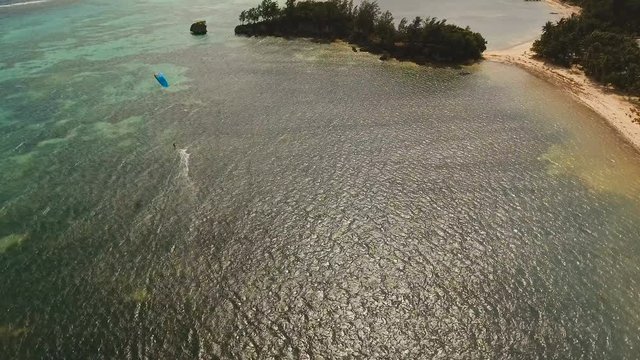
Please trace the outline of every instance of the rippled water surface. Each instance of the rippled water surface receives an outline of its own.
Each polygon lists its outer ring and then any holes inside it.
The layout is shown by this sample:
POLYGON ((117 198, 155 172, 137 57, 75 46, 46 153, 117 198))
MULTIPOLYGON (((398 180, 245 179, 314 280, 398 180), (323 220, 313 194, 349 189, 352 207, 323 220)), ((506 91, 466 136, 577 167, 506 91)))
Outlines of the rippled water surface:
MULTIPOLYGON (((0 358, 132 358, 173 359, 290 358, 587 359, 636 358, 640 344, 640 265, 640 158, 595 115, 554 88, 514 68, 487 62, 470 68, 471 76, 459 76, 459 71, 383 62, 341 44, 328 45, 273 39, 237 39, 231 34, 237 12, 252 2, 166 1, 90 1, 49 4, 41 9, 0 11, 0 354, 0 358), (187 34, 190 20, 205 17, 212 33, 198 39, 187 34), (151 75, 162 70, 173 86, 162 92, 151 75)), ((410 10, 411 2, 398 3, 398 11, 410 10)), ((496 10, 510 5, 495 1, 496 10)))

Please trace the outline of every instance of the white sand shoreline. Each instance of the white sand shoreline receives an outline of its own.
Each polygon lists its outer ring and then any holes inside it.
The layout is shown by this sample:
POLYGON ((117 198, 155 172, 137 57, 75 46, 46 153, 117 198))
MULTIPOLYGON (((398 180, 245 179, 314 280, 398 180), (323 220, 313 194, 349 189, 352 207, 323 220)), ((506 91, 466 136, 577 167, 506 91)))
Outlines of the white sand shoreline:
MULTIPOLYGON (((534 58, 530 49, 534 40, 514 46, 505 50, 491 51, 485 52, 484 59, 491 61, 518 66, 537 76, 558 86, 569 92, 576 99, 600 115, 628 142, 640 152, 640 108, 625 97, 604 86, 598 84, 591 80, 580 70, 576 68, 568 69, 548 64, 541 60, 534 58)), ((564 16, 568 16, 580 12, 580 8, 564 4, 557 0, 545 0, 554 11, 564 16)))

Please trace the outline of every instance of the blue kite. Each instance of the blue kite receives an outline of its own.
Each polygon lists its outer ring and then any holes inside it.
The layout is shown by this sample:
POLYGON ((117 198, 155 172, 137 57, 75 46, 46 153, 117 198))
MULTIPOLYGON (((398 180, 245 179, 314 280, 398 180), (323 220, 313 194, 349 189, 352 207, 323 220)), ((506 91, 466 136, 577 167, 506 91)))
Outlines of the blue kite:
POLYGON ((168 80, 165 77, 163 73, 159 72, 159 73, 154 74, 154 76, 159 83, 163 88, 168 88, 169 86, 168 80))

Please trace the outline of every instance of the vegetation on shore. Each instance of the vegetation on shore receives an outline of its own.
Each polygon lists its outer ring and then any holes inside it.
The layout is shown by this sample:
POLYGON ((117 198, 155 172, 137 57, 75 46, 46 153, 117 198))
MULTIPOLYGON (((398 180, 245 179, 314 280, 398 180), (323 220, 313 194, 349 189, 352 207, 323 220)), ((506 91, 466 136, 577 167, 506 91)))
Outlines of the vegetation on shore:
POLYGON ((243 23, 234 29, 237 35, 258 36, 301 37, 333 41, 339 39, 355 44, 372 53, 383 54, 383 58, 393 57, 402 60, 408 60, 418 63, 437 63, 456 64, 467 63, 479 60, 486 49, 486 40, 478 33, 473 32, 468 28, 462 28, 434 18, 425 18, 417 17, 413 20, 402 19, 396 28, 393 16, 389 11, 382 12, 376 1, 365 0, 355 7, 352 0, 304 1, 287 0, 283 9, 273 0, 264 0, 257 7, 241 12, 239 20, 243 23))
POLYGON ((640 47, 636 39, 640 36, 640 0, 572 0, 566 2, 581 6, 583 10, 581 14, 562 19, 556 24, 549 22, 544 26, 542 37, 533 44, 533 51, 543 58, 555 64, 567 67, 578 65, 582 67, 587 75, 605 85, 612 85, 621 90, 633 95, 640 96, 640 47))

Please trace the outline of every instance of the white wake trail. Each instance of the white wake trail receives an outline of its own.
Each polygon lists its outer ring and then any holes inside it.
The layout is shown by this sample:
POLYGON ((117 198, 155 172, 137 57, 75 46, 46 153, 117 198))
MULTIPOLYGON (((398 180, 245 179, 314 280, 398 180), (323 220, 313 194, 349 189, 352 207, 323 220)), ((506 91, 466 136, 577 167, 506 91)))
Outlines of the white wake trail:
POLYGON ((187 147, 183 149, 179 149, 180 159, 180 176, 184 177, 188 179, 189 179, 189 161, 190 155, 187 151, 187 147))

